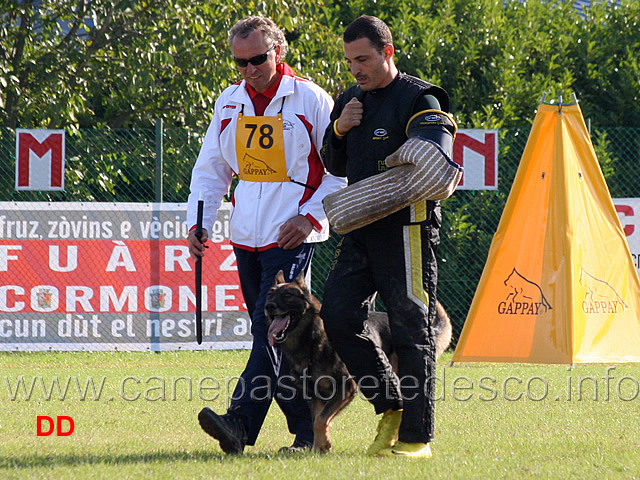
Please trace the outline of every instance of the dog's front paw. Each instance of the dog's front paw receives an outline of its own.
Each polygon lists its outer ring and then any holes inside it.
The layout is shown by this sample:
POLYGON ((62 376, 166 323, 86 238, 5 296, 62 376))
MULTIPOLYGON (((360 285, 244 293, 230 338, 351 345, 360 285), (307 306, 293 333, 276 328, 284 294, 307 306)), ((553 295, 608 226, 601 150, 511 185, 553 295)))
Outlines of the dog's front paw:
POLYGON ((330 441, 325 439, 325 440, 318 441, 314 441, 313 450, 318 453, 328 453, 331 451, 332 445, 330 441))

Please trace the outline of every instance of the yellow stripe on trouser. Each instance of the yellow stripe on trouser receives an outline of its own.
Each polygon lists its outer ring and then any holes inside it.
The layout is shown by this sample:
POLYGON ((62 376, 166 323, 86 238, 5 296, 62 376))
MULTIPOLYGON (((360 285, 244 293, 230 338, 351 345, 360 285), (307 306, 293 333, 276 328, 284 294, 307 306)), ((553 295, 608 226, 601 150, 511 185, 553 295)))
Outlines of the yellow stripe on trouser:
POLYGON ((422 201, 410 206, 412 207, 410 209, 411 223, 416 222, 414 223, 422 222, 427 220, 427 201, 422 201))
POLYGON ((422 250, 421 229, 421 225, 408 225, 403 227, 403 231, 405 248, 405 265, 407 293, 409 298, 419 306, 427 310, 429 305, 429 300, 428 293, 424 290, 423 285, 422 250))

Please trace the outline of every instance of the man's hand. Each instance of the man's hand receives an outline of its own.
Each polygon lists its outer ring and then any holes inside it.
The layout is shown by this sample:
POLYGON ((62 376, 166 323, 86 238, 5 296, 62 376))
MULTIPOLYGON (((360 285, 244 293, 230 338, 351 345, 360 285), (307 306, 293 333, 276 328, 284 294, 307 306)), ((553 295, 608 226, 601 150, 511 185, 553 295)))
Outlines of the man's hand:
POLYGON ((359 126, 363 117, 363 104, 354 96, 345 106, 341 113, 341 114, 337 121, 336 125, 338 132, 342 135, 344 135, 354 127, 359 126))
POLYGON ((293 249, 301 245, 311 232, 313 230, 313 226, 309 219, 302 215, 298 215, 289 219, 281 226, 277 242, 279 247, 283 249, 293 249))
POLYGON ((197 238, 195 229, 189 232, 187 241, 188 239, 189 250, 191 258, 195 261, 200 257, 204 256, 204 250, 209 247, 205 244, 208 240, 208 232, 206 229, 202 229, 202 234, 201 241, 197 238))

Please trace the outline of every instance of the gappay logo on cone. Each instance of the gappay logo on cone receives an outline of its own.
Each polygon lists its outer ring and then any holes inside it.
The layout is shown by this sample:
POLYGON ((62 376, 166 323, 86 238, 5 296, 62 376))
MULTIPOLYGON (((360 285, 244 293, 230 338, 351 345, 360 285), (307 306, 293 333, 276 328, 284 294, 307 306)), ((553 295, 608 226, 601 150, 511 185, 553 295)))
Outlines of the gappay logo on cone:
POLYGON ((614 314, 624 312, 626 308, 629 308, 622 297, 610 284, 603 280, 599 279, 592 275, 582 268, 580 273, 579 284, 585 288, 585 295, 582 304, 583 312, 587 314, 614 314))
POLYGON ((502 315, 536 315, 545 313, 553 308, 546 298, 540 286, 524 277, 514 268, 510 275, 504 280, 504 284, 508 292, 504 301, 498 303, 498 313, 502 315))

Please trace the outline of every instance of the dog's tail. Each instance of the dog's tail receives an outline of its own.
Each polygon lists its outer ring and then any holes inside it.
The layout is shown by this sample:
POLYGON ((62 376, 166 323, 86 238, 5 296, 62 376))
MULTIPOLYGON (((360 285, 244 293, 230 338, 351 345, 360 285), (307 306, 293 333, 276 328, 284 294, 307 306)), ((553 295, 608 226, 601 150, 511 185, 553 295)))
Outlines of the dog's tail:
POLYGON ((440 357, 448 348, 451 342, 452 336, 452 326, 451 321, 446 311, 440 302, 438 300, 436 308, 436 317, 434 329, 436 348, 436 359, 440 357))

